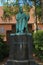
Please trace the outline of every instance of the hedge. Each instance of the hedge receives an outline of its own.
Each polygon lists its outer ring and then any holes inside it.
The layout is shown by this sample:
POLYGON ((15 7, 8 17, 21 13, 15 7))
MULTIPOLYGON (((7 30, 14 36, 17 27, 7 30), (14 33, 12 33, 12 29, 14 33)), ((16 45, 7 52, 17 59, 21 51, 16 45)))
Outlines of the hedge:
POLYGON ((33 45, 35 54, 42 60, 43 60, 43 31, 41 30, 37 31, 37 32, 33 34, 33 38, 34 42, 33 45))
POLYGON ((0 38, 0 61, 1 61, 6 57, 9 55, 9 46, 5 43, 1 37, 0 38))

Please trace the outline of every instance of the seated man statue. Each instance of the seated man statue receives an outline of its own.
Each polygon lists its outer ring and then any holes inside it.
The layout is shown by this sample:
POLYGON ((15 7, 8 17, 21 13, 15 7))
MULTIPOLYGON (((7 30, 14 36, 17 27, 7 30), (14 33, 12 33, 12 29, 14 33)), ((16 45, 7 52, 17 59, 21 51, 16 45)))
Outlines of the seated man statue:
POLYGON ((16 33, 24 33, 24 29, 27 33, 28 31, 28 21, 30 17, 30 16, 25 14, 23 11, 22 7, 20 7, 19 10, 18 14, 16 16, 16 33))

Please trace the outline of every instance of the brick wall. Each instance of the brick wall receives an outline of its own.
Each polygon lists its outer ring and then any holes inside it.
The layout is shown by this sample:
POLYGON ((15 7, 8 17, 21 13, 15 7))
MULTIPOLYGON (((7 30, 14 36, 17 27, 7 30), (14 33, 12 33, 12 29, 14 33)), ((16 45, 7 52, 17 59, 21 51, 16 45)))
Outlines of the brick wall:
POLYGON ((3 39, 5 42, 6 40, 6 34, 7 30, 12 30, 12 25, 0 25, 0 34, 1 34, 5 35, 3 39))

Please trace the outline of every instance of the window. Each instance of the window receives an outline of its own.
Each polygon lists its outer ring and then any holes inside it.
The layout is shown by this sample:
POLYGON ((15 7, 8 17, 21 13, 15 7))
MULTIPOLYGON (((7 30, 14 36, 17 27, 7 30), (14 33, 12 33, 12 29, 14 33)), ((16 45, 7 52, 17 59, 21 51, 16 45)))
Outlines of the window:
POLYGON ((0 27, 0 34, 4 34, 4 27, 0 27))

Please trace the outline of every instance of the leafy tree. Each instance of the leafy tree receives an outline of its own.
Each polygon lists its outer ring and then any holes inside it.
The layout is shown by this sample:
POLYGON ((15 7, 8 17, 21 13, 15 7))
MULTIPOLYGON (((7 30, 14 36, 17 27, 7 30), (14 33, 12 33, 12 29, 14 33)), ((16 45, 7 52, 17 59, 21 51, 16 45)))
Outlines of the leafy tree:
POLYGON ((41 10, 41 20, 43 24, 43 0, 40 0, 41 10))
POLYGON ((2 20, 7 21, 8 19, 8 21, 12 20, 12 16, 16 15, 17 14, 19 10, 19 6, 16 4, 18 3, 17 0, 16 0, 15 4, 14 2, 9 4, 6 2, 3 4, 3 8, 4 14, 3 12, 2 20))
MULTIPOLYGON (((9 22, 12 18, 12 16, 15 16, 19 11, 19 4, 20 6, 19 0, 15 0, 17 1, 9 4, 8 1, 8 0, 7 1, 7 3, 6 1, 3 5, 3 11, 4 11, 2 19, 5 21, 9 20, 9 22)), ((25 4, 24 3, 23 9, 25 9, 25 12, 28 13, 30 8, 29 5, 25 4)))
POLYGON ((27 4, 23 5, 23 10, 26 14, 30 14, 29 13, 31 7, 28 5, 27 4))
POLYGON ((2 18, 2 20, 6 21, 9 20, 9 22, 12 18, 10 17, 12 16, 10 7, 4 6, 3 5, 3 10, 4 12, 2 18))
MULTIPOLYGON (((4 19, 7 19, 8 18, 10 21, 12 15, 14 15, 17 14, 19 10, 19 2, 20 0, 16 0, 16 2, 15 3, 13 2, 13 3, 8 4, 8 2, 9 0, 7 0, 7 3, 4 3, 4 5, 5 5, 3 10, 4 10, 4 16, 3 17, 4 17, 4 19), (6 4, 6 5, 5 4, 6 4), (6 7, 5 6, 6 6, 6 7), (5 10, 6 9, 6 10, 5 10), (8 11, 9 10, 9 11, 8 11), (6 14, 7 13, 7 14, 6 14)), ((29 2, 28 1, 32 2, 31 1, 34 2, 34 6, 35 6, 35 16, 36 16, 36 18, 35 21, 37 26, 37 14, 40 19, 40 16, 41 15, 40 12, 41 12, 41 10, 39 6, 39 0, 23 0, 23 3, 24 5, 23 5, 23 10, 25 10, 26 13, 28 13, 28 11, 30 10, 29 2)), ((1 0, 5 2, 5 0, 1 0)), ((36 29, 37 29, 37 28, 36 29)))
POLYGON ((34 38, 33 44, 33 48, 35 49, 33 49, 36 55, 43 61, 43 31, 41 30, 39 31, 37 31, 37 32, 33 34, 33 40, 34 38))
POLYGON ((37 15, 40 21, 41 17, 41 9, 40 4, 40 0, 30 0, 28 1, 32 1, 35 7, 35 18, 36 30, 38 30, 37 18, 37 15))

